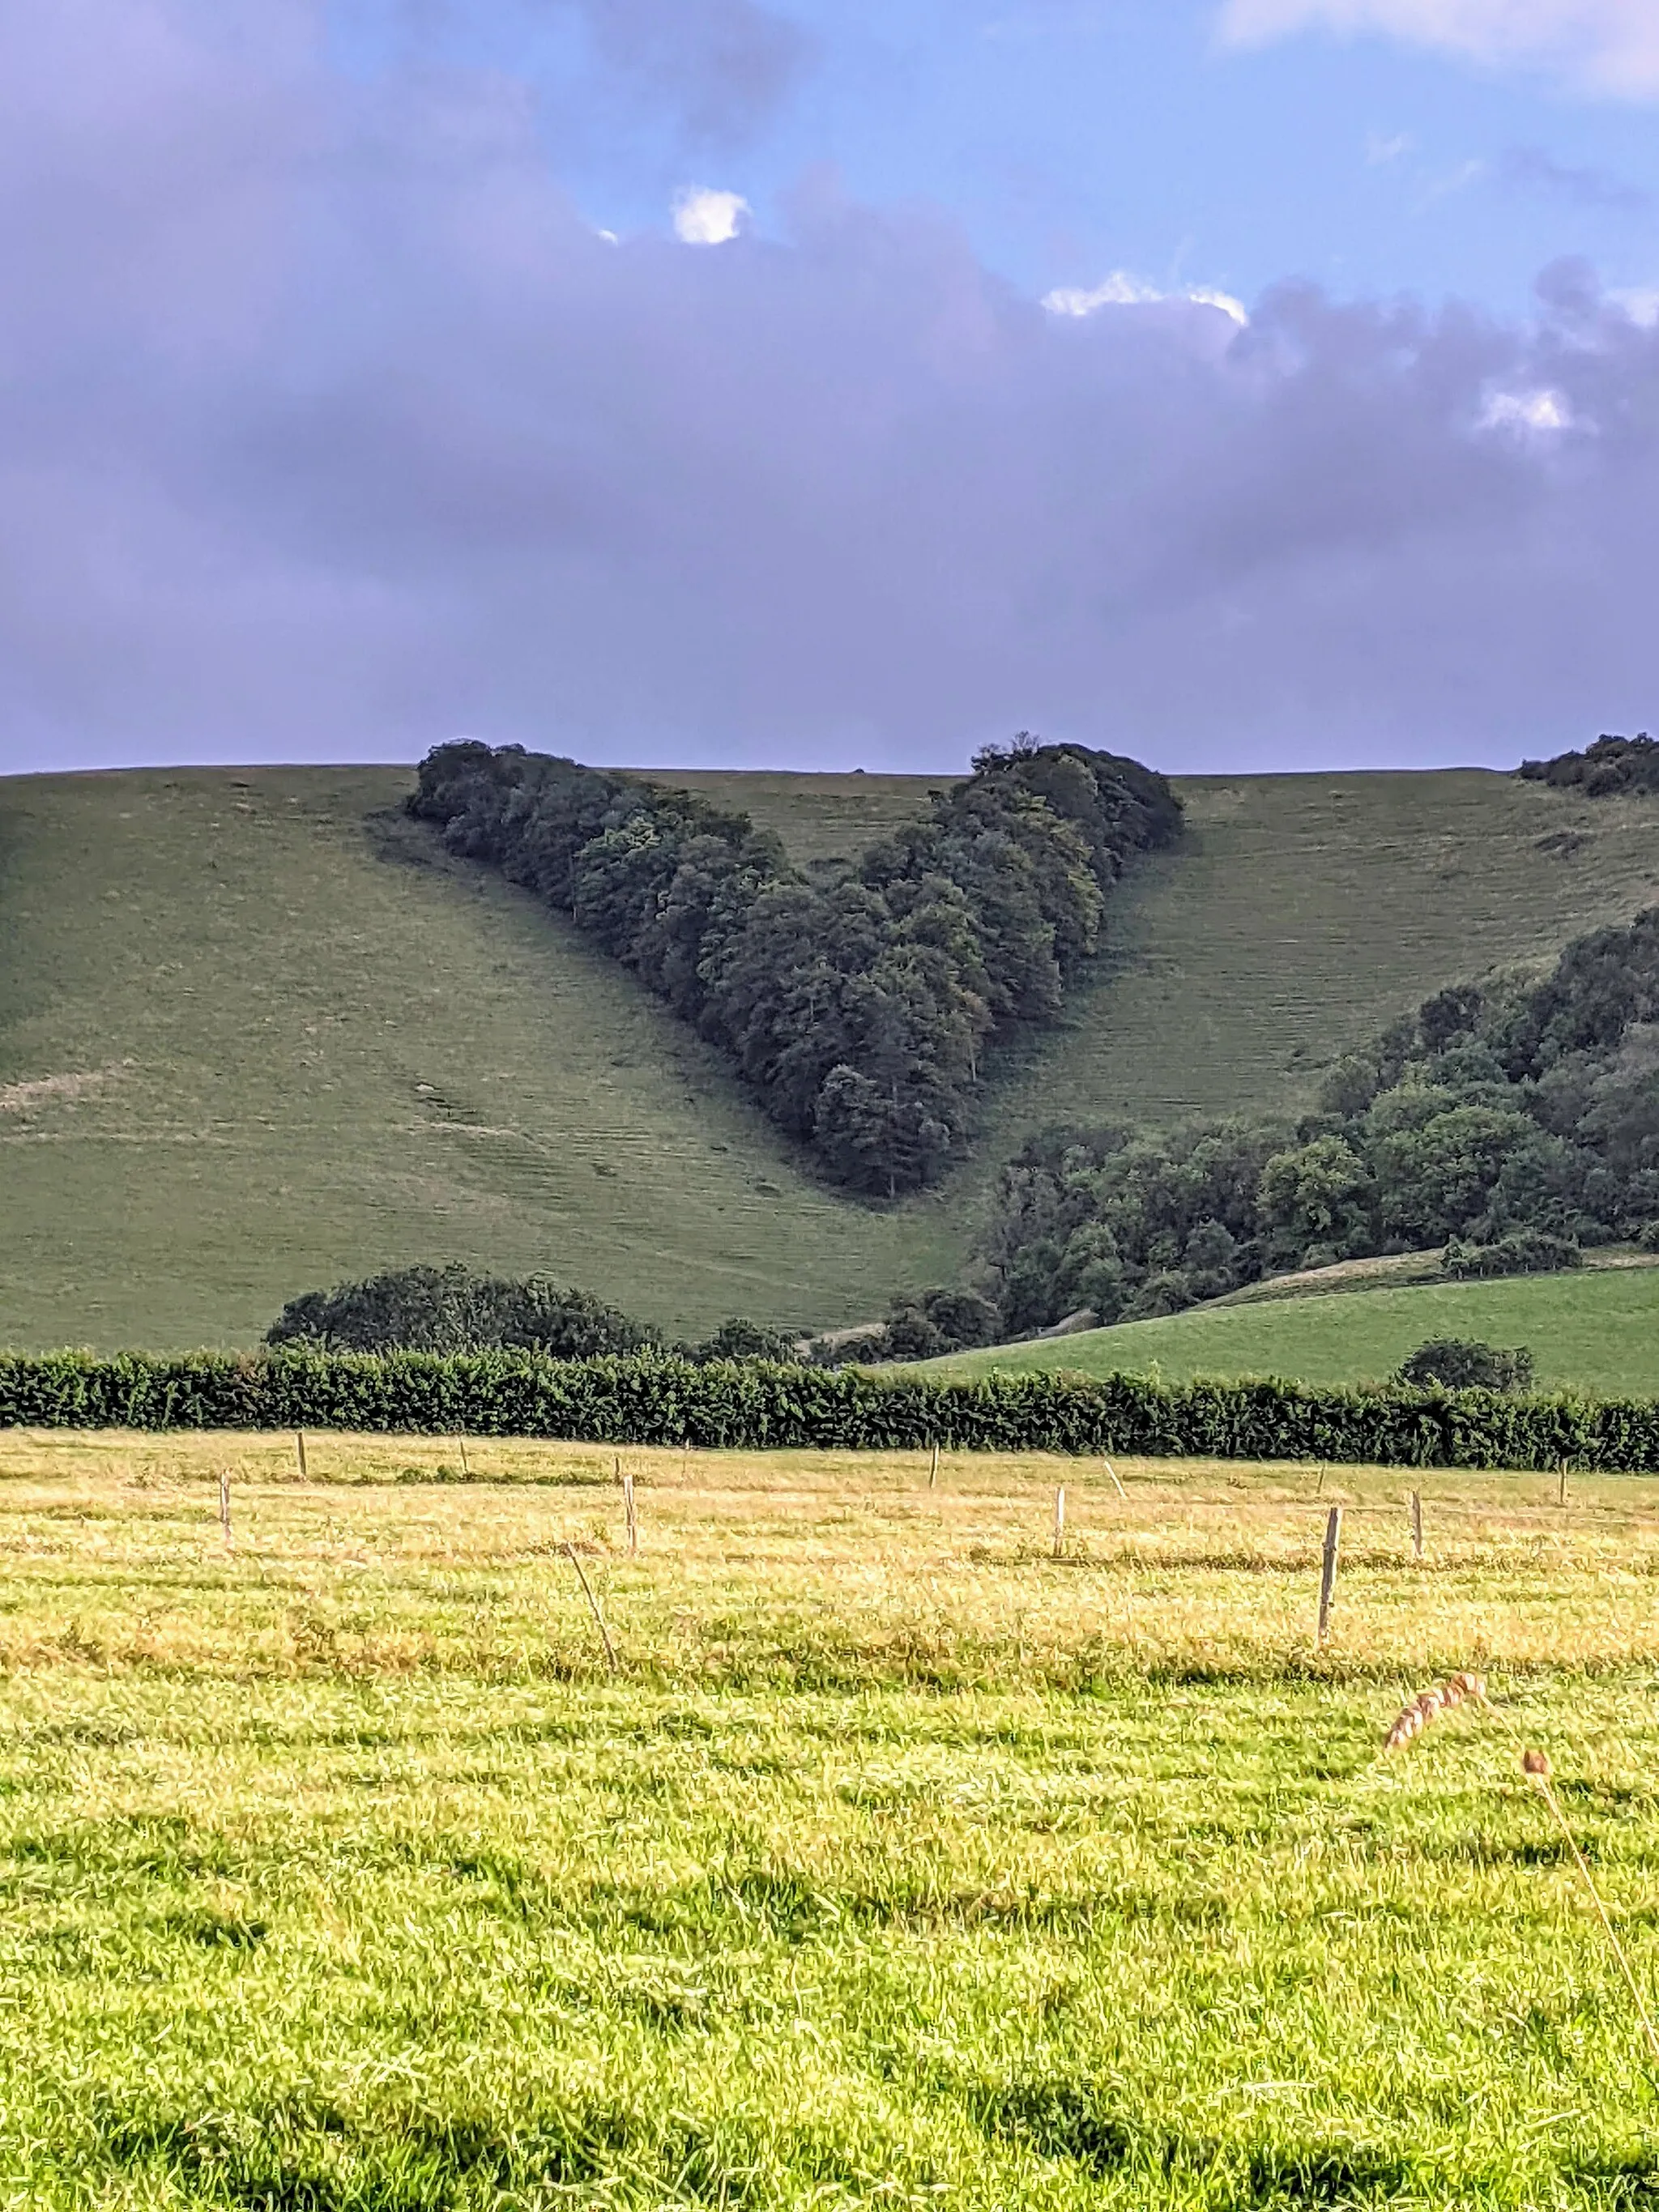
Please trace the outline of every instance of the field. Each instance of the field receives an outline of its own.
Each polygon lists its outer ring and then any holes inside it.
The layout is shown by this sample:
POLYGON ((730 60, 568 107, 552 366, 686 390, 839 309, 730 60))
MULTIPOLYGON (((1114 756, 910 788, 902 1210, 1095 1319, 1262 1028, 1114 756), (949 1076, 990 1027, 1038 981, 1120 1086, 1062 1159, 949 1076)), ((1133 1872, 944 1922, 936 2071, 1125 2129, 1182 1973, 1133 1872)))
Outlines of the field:
MULTIPOLYGON (((854 1206, 824 1191, 745 1101, 717 1059, 573 931, 482 870, 448 862, 395 813, 408 771, 304 768, 6 779, 0 795, 0 1342, 156 1347, 252 1342, 295 1291, 386 1265, 451 1257, 510 1273, 544 1267, 678 1331, 702 1332, 734 1310, 785 1325, 836 1326, 879 1316, 891 1291, 958 1276, 995 1166, 1028 1129, 1054 1118, 1279 1105, 1307 1091, 1319 1063, 1445 981, 1499 962, 1545 957, 1575 932, 1659 897, 1659 855, 1643 802, 1589 803, 1483 773, 1206 780, 1184 785, 1192 827, 1187 849, 1146 864, 1117 908, 1115 951, 1072 1022, 995 1082, 981 1153, 947 1190, 891 1212, 854 1206)), ((925 778, 708 775, 682 780, 755 812, 806 866, 832 860, 927 801, 925 778)))
POLYGON ((1432 1338, 1454 1336, 1532 1350, 1539 1387, 1605 1396, 1659 1397, 1659 1266, 1593 1268, 1561 1275, 1358 1290, 1334 1285, 1327 1294, 1218 1302, 1179 1315, 927 1363, 926 1370, 959 1373, 1068 1369, 1092 1375, 1158 1372, 1169 1382, 1200 1376, 1275 1376, 1319 1385, 1382 1380, 1417 1346, 1432 1338))
POLYGON ((642 1541, 629 1559, 611 1455, 527 1444, 457 1444, 313 1437, 305 1486, 289 1439, 9 1436, 0 1441, 2 1948, 0 2166, 6 2202, 46 2208, 260 2208, 262 2212, 458 2212, 458 2208, 1184 2207, 1640 2207, 1659 2191, 1659 2136, 1636 2014, 1565 1844, 1518 1771, 1521 1744, 1542 1747, 1650 2007, 1655 2003, 1659 1504, 1647 1482, 1422 1476, 1428 1554, 1413 1559, 1399 1476, 1127 1462, 1116 1469, 1030 1461, 855 1460, 630 1453, 642 1541), (1498 1711, 1459 1711, 1391 1757, 1381 1739, 1406 1695, 1458 1666, 1484 1668, 1498 1711), (1345 1503, 1344 1563, 1328 1648, 1313 1652, 1314 1562, 1331 1501, 1345 1503), (615 1645, 609 1669, 564 1544, 574 1545, 615 1645), (1053 1485, 1068 1501, 1064 1554, 1053 1556, 1053 1485), (218 1471, 231 1473, 232 1547, 218 1522, 218 1471))
POLYGON ((296 1291, 394 1264, 454 1258, 507 1273, 546 1269, 675 1329, 703 1331, 735 1311, 802 1323, 880 1311, 896 1285, 949 1273, 957 1255, 937 1217, 873 1213, 823 1192, 743 1097, 713 1054, 575 932, 482 870, 447 866, 424 836, 388 814, 410 781, 402 770, 307 769, 27 779, 0 785, 0 1342, 170 1347, 253 1341, 296 1291))

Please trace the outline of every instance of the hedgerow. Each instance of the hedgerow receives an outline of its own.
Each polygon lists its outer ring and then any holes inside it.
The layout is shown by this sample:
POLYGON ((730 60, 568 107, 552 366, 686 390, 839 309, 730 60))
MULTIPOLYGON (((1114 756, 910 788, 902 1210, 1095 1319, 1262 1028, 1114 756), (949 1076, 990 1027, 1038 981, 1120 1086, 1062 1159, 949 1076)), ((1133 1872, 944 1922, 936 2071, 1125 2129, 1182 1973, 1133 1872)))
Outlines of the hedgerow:
POLYGON ((567 1361, 512 1353, 376 1355, 279 1351, 262 1355, 0 1355, 0 1427, 274 1430, 515 1436, 605 1444, 890 1450, 940 1445, 957 1449, 1547 1470, 1565 1465, 1627 1472, 1659 1471, 1659 1402, 1506 1396, 1487 1391, 1316 1389, 1279 1381, 1198 1382, 1176 1387, 1141 1377, 997 1374, 963 1380, 735 1361, 700 1364, 652 1353, 567 1361))

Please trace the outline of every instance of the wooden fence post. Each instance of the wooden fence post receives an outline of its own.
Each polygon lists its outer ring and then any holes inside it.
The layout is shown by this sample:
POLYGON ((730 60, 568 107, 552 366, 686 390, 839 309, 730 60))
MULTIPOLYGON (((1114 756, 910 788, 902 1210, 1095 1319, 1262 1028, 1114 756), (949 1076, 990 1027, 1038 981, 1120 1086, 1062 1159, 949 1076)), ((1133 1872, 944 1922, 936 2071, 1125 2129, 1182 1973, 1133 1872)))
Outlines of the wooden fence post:
POLYGON ((1424 1559, 1424 1540, 1421 1494, 1414 1489, 1409 1495, 1411 1529, 1414 1557, 1419 1562, 1424 1559))
POLYGON ((936 1486, 939 1474, 939 1449, 937 1438, 933 1443, 928 1483, 930 1488, 936 1486))
POLYGON ((623 1499, 626 1522, 628 1553, 630 1558, 637 1556, 637 1521, 635 1504, 634 1478, 630 1474, 624 1475, 623 1480, 623 1499))
POLYGON ((465 1435, 458 1433, 456 1440, 458 1444, 463 1480, 468 1482, 471 1479, 470 1468, 465 1435))
POLYGON ((230 1478, 228 1470, 221 1470, 219 1477, 220 1515, 224 1541, 227 1549, 234 1548, 234 1536, 232 1525, 230 1492, 230 1478))
POLYGON ((597 1600, 573 1544, 566 1541, 563 1547, 574 1569, 603 1644, 611 1672, 614 1674, 618 1669, 618 1662, 613 1644, 597 1600))
POLYGON ((1323 1548, 1318 1612, 1316 1645, 1322 1650, 1327 1638, 1330 1610, 1336 1581, 1342 1510, 1341 1506, 1333 1506, 1328 1512, 1323 1548))
POLYGON ((1054 1517, 1054 1556, 1058 1559, 1063 1556, 1065 1533, 1065 1509, 1066 1492, 1062 1485, 1056 1489, 1054 1517))
POLYGON ((302 1481, 309 1481, 306 1443, 303 1431, 295 1431, 296 1455, 299 1474, 302 1481))
POLYGON ((1124 1486, 1109 1459, 1105 1459, 1103 1464, 1120 1498, 1127 1498, 1127 1492, 1124 1486))

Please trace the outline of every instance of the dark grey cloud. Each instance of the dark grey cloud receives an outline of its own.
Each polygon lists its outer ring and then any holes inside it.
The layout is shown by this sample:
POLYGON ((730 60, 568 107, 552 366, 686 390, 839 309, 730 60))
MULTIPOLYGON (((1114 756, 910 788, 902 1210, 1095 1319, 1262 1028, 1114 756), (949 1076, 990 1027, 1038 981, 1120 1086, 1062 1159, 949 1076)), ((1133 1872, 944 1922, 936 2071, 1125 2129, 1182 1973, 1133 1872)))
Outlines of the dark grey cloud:
POLYGON ((1583 208, 1634 213, 1644 212, 1651 204, 1650 194, 1630 182, 1596 167, 1559 164, 1545 150, 1534 147, 1516 147, 1505 151, 1498 167, 1500 179, 1509 185, 1550 191, 1583 208))
POLYGON ((607 244, 559 191, 526 88, 498 73, 349 83, 326 69, 316 17, 295 0, 0 2, 0 757, 11 767, 188 758, 403 757, 460 730, 615 759, 950 765, 982 738, 1024 726, 1121 745, 1186 769, 1514 757, 1654 719, 1651 582, 1659 550, 1659 336, 1601 300, 1587 270, 1553 270, 1525 328, 1461 308, 1344 304, 1292 285, 1259 302, 1243 331, 1220 308, 1174 299, 1054 315, 989 275, 943 218, 847 205, 826 181, 800 193, 785 237, 688 248, 664 233, 607 244))
POLYGON ((799 81, 811 56, 812 43, 800 25, 752 0, 543 0, 549 8, 568 7, 582 17, 598 57, 616 76, 670 106, 691 138, 717 145, 742 139, 773 113, 799 81))

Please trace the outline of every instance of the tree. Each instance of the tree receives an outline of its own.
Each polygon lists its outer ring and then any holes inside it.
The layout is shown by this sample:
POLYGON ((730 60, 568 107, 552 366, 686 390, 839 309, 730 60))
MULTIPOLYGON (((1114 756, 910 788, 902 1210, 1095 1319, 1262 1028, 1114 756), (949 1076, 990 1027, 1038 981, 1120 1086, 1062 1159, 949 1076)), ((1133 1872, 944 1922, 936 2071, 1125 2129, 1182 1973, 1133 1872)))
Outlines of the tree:
POLYGON ((1534 1358, 1528 1347, 1499 1350, 1476 1340, 1442 1339, 1425 1341, 1407 1358, 1396 1373, 1396 1380, 1413 1388, 1482 1389, 1504 1392, 1524 1391, 1531 1387, 1534 1378, 1534 1358))

